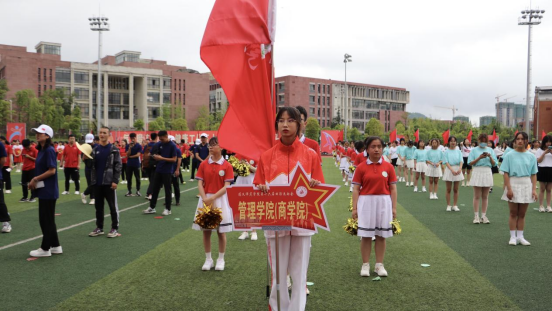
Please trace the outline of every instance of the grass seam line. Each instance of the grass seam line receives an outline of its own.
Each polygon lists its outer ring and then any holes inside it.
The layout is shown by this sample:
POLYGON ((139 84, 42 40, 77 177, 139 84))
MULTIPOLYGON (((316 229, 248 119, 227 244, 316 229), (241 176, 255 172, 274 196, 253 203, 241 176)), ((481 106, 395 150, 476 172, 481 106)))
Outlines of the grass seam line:
MULTIPOLYGON (((36 240, 42 237, 43 237, 43 235, 39 235, 39 236, 34 237, 20 241, 1 247, 0 246, 0 251, 32 241, 36 240)), ((96 221, 96 218, 79 223, 57 230, 58 233, 92 222, 96 221)), ((149 200, 148 202, 141 203, 121 210, 118 212, 120 213, 148 204, 149 204, 149 200)), ((195 187, 179 192, 182 193, 187 192, 198 188, 199 187, 195 187)), ((105 218, 110 217, 110 214, 108 214, 103 217, 105 218)), ((162 200, 166 197, 160 197, 162 198, 158 198, 158 200, 162 200)))

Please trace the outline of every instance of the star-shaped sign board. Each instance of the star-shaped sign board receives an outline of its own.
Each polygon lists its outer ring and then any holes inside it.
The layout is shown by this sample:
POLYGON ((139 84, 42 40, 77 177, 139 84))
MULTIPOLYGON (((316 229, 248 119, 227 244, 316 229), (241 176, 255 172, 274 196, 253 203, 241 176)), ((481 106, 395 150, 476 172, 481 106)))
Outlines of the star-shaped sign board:
POLYGON ((294 229, 304 229, 316 232, 318 228, 330 231, 323 205, 338 190, 339 186, 323 184, 310 188, 309 179, 301 165, 298 163, 289 185, 270 185, 268 193, 264 193, 249 185, 233 185, 227 188, 227 193, 229 204, 232 209, 234 224, 234 230, 243 231, 268 227, 272 230, 276 227, 290 227, 294 229))

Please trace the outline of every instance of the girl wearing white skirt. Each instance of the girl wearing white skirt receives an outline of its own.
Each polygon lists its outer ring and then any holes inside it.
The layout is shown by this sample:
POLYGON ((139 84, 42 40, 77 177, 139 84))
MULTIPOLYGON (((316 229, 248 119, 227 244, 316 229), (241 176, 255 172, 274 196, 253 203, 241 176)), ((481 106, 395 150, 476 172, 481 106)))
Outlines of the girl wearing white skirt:
POLYGON ((443 179, 446 183, 446 196, 447 206, 446 211, 450 212, 451 210, 456 212, 460 211, 457 205, 459 192, 459 187, 460 183, 464 180, 461 167, 463 163, 463 159, 461 151, 457 148, 457 140, 455 136, 450 136, 448 141, 449 147, 445 152, 443 158, 443 162, 445 165, 445 171, 443 179), (450 203, 451 189, 454 193, 454 204, 452 207, 450 203))
POLYGON ((473 224, 478 224, 482 222, 488 225, 490 222, 486 214, 488 205, 488 200, 489 190, 493 185, 492 166, 497 166, 497 160, 494 152, 491 148, 487 147, 488 141, 488 135, 483 133, 478 136, 479 146, 472 149, 468 158, 468 162, 472 167, 472 174, 470 184, 473 188, 474 194, 473 202, 474 216, 473 224), (481 200, 481 219, 479 216, 479 203, 481 200))
POLYGON ((462 172, 466 179, 462 182, 462 186, 470 186, 470 180, 472 167, 468 164, 468 160, 469 154, 473 148, 471 146, 470 139, 469 141, 466 137, 463 142, 463 146, 461 146, 461 150, 463 159, 462 172))
POLYGON ((426 176, 429 177, 429 183, 430 199, 437 200, 438 183, 440 178, 442 175, 441 167, 440 166, 442 162, 443 152, 438 149, 439 145, 439 140, 434 138, 430 140, 431 149, 427 151, 427 158, 426 163, 427 165, 426 176))
POLYGON ((536 190, 536 186, 537 180, 536 175, 538 170, 536 157, 530 152, 525 149, 528 142, 528 135, 524 132, 520 132, 515 135, 514 140, 515 151, 510 152, 503 160, 500 170, 504 173, 504 183, 506 188, 501 199, 508 202, 510 213, 509 221, 510 237, 509 245, 515 245, 519 244, 529 246, 530 244, 524 237, 525 216, 529 203, 535 202, 538 196, 536 190))
POLYGON ((392 141, 388 151, 388 156, 391 161, 391 164, 395 167, 397 166, 398 156, 397 149, 397 145, 396 141, 392 141))
POLYGON ((397 165, 399 169, 398 176, 398 181, 400 182, 404 182, 406 181, 405 177, 406 153, 406 148, 407 148, 405 139, 401 138, 399 144, 400 142, 400 146, 397 147, 397 153, 398 157, 397 161, 397 165))
POLYGON ((425 183, 425 174, 427 170, 427 150, 425 150, 425 142, 420 140, 417 144, 417 149, 414 154, 415 168, 415 175, 414 192, 418 192, 418 181, 421 176, 422 182, 422 192, 426 192, 425 183))
POLYGON ((552 208, 551 204, 552 196, 552 136, 547 135, 543 138, 540 149, 535 154, 537 159, 538 165, 537 181, 538 181, 540 185, 539 194, 539 212, 547 212, 552 213, 552 208), (544 198, 546 192, 546 202, 547 206, 545 210, 544 205, 544 198))
MULTIPOLYGON (((194 223, 192 228, 195 230, 203 230, 203 241, 206 258, 202 270, 207 271, 211 269, 214 265, 211 255, 211 231, 217 231, 219 243, 219 255, 215 269, 220 271, 224 270, 225 263, 224 256, 226 245, 226 232, 232 232, 233 220, 226 193, 226 189, 234 180, 233 169, 232 165, 223 158, 221 152, 222 150, 219 145, 217 137, 212 137, 209 141, 209 146, 210 156, 207 161, 202 162, 195 177, 198 181, 198 188, 200 196, 198 204, 198 209, 205 205, 222 209, 222 221, 217 229, 209 230, 204 230, 198 225, 194 223)), ((199 211, 196 208, 196 216, 199 211)))
POLYGON ((393 236, 391 221, 396 217, 396 210, 397 192, 396 185, 397 179, 393 166, 382 159, 382 151, 383 141, 378 137, 369 137, 366 142, 366 148, 369 158, 356 169, 353 181, 354 185, 352 218, 358 219, 358 236, 362 237, 361 244, 361 252, 363 263, 360 274, 364 277, 370 276, 370 267, 369 263, 371 252, 372 237, 375 238, 375 253, 376 261, 374 272, 379 276, 387 276, 388 274, 383 265, 386 245, 386 239, 393 236))
POLYGON ((407 147, 405 150, 405 159, 406 157, 405 164, 405 165, 406 186, 414 186, 413 177, 413 171, 415 168, 414 162, 415 162, 414 158, 414 154, 416 150, 416 148, 413 141, 408 141, 407 147))
MULTIPOLYGON (((241 163, 242 163, 248 166, 250 173, 248 176, 238 176, 235 183, 237 185, 253 185, 253 182, 255 175, 257 163, 253 160, 245 158, 242 158, 241 163)), ((239 236, 238 240, 246 240, 249 236, 249 231, 245 231, 239 236)), ((258 240, 258 238, 257 233, 255 229, 253 229, 251 235, 251 240, 254 241, 258 240)))
POLYGON ((340 163, 340 169, 342 173, 343 181, 344 183, 345 181, 345 186, 348 186, 348 180, 347 180, 349 172, 349 162, 350 160, 348 156, 349 148, 349 142, 345 142, 345 147, 341 156, 340 163))

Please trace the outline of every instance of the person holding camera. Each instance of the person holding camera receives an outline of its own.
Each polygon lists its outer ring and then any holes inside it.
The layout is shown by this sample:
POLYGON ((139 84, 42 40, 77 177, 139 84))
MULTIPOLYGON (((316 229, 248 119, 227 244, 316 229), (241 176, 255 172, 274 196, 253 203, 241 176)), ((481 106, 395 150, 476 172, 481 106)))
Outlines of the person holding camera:
POLYGON ((468 164, 473 167, 470 183, 474 190, 473 206, 475 215, 472 223, 477 224, 481 223, 487 224, 491 224, 486 214, 488 205, 488 200, 489 192, 493 184, 493 180, 492 167, 497 165, 497 159, 493 150, 488 146, 489 140, 487 134, 481 133, 478 138, 479 146, 472 149, 468 158, 468 164), (479 216, 479 204, 481 200, 481 219, 479 216))

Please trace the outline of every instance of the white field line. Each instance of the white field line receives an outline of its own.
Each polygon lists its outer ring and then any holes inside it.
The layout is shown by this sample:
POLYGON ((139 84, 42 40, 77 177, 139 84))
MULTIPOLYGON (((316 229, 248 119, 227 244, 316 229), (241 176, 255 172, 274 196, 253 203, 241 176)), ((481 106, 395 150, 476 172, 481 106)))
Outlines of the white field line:
MULTIPOLYGON (((43 237, 43 235, 39 235, 39 236, 34 237, 20 241, 4 246, 0 247, 0 251, 3 250, 19 245, 32 241, 36 240, 43 237)), ((96 221, 96 218, 85 221, 66 227, 57 230, 58 233, 89 223, 96 221)), ((119 213, 133 209, 150 203, 148 202, 150 201, 139 204, 120 210, 119 213)), ((180 192, 182 193, 187 192, 198 188, 194 187, 180 192)), ((108 214, 104 216, 105 218, 110 217, 110 214, 108 214)), ((158 198, 158 200, 162 200, 166 197, 160 197, 162 198, 158 198)))

